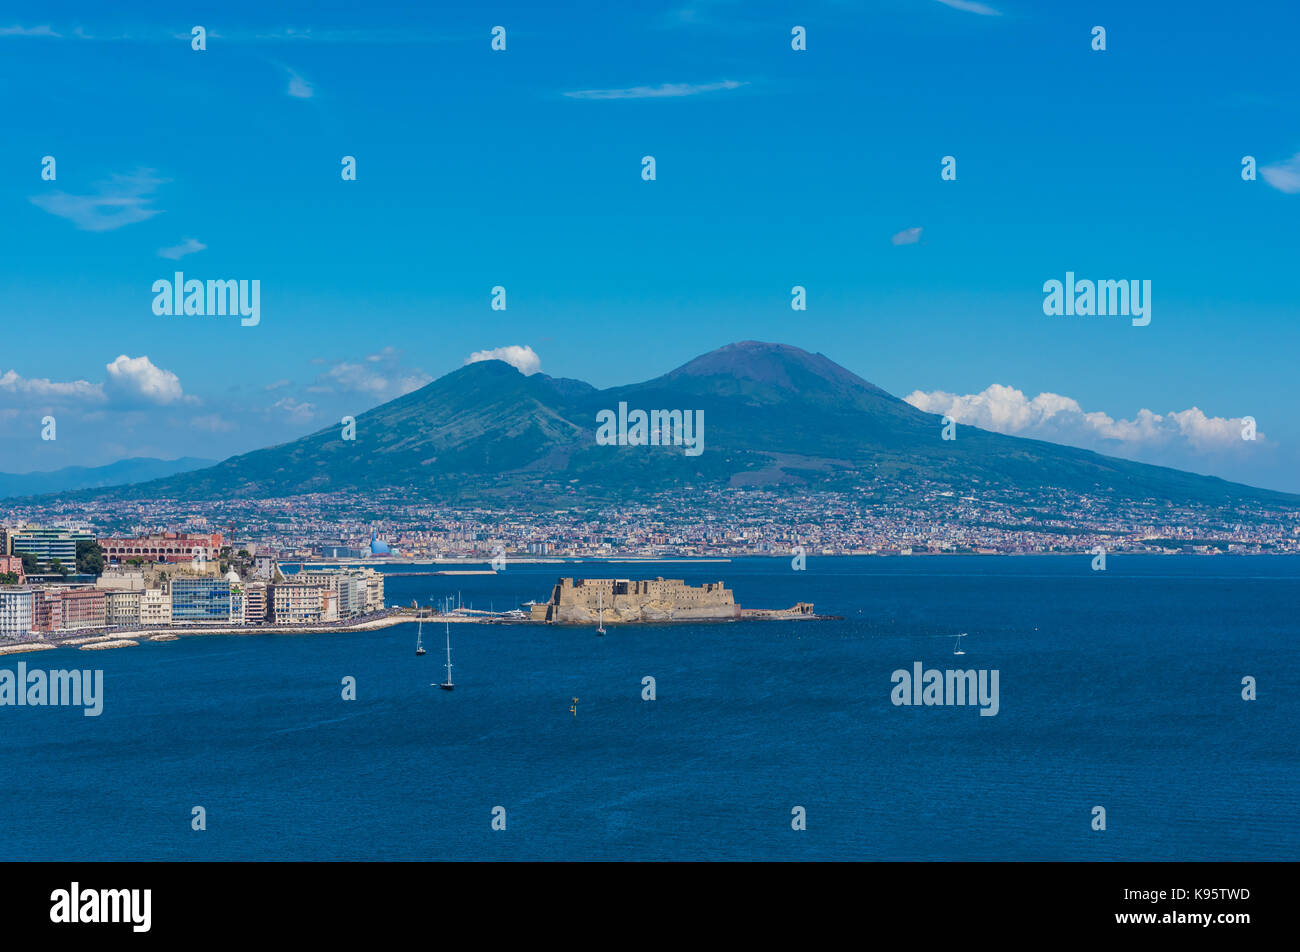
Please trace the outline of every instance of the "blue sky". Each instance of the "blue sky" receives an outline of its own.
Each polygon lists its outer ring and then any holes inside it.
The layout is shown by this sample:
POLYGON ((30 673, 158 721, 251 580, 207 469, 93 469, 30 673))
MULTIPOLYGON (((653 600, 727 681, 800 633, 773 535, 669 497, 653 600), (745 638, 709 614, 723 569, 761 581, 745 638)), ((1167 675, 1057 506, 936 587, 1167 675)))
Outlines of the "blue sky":
POLYGON ((1243 15, 1219 4, 917 0, 791 4, 727 2, 539 5, 351 4, 45 4, 1 14, 0 285, 6 329, 0 349, 0 471, 25 471, 134 456, 227 455, 298 437, 461 366, 472 352, 529 347, 545 372, 607 386, 651 378, 724 343, 745 339, 787 342, 826 355, 891 392, 974 423, 1300 492, 1295 275, 1300 254, 1300 76, 1293 53, 1298 11, 1280 0, 1243 15), (261 280, 261 322, 153 315, 151 284, 179 269, 189 278, 261 280), (1042 284, 1069 271, 1082 278, 1151 280, 1152 321, 1044 315, 1042 284), (1261 439, 1241 441, 1239 417, 1255 417, 1261 439), (957 158, 957 181, 940 181, 941 156, 957 158), (808 310, 791 311, 790 288, 807 287, 808 310), (341 156, 357 157, 357 181, 340 179, 341 156), (58 439, 39 439, 45 413, 58 419, 58 439), (1259 180, 1242 181, 1242 156, 1257 158, 1259 180), (641 156, 656 156, 657 180, 641 180, 641 156), (507 288, 507 311, 489 309, 494 285, 507 288), (506 52, 489 49, 494 25, 507 28, 506 52), (792 26, 807 28, 807 51, 791 50, 792 26), (1107 50, 1090 49, 1093 26, 1107 28, 1107 50), (207 50, 191 50, 192 26, 207 29, 207 50), (41 180, 44 155, 55 156, 57 179, 41 180))

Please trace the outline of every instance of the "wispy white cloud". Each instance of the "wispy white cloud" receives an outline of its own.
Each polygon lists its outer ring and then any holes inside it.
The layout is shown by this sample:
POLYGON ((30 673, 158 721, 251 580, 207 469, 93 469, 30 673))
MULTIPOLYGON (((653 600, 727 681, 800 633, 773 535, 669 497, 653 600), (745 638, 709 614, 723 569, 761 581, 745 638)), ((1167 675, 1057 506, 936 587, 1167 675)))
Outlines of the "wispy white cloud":
POLYGON ((464 361, 465 365, 486 360, 500 360, 510 364, 525 375, 530 375, 540 371, 540 357, 532 350, 531 346, 510 345, 508 346, 474 352, 464 361))
POLYGON ((309 402, 300 402, 292 397, 286 396, 272 404, 272 409, 280 411, 294 423, 306 423, 311 421, 316 411, 316 406, 309 402))
POLYGON ((732 90, 748 85, 748 82, 724 80, 718 82, 698 84, 684 83, 662 84, 658 86, 642 86, 608 89, 593 89, 564 92, 565 97, 588 100, 612 100, 684 97, 725 90, 732 90))
POLYGON ((1300 153, 1296 153, 1289 159, 1260 168, 1260 173, 1268 184, 1284 193, 1293 194, 1300 193, 1300 153))
POLYGON ((1000 12, 984 4, 970 0, 938 0, 938 2, 955 9, 980 15, 989 16, 1002 16, 1000 12))
POLYGON ((899 232, 892 236, 891 240, 894 245, 916 244, 920 239, 923 229, 920 227, 909 227, 899 232))
MULTIPOLYGON (((1075 399, 1046 391, 1030 399, 1022 390, 996 383, 980 393, 960 395, 939 391, 927 392, 916 390, 904 399, 923 411, 948 416, 958 422, 1001 433, 1029 437, 1112 452, 1120 448, 1171 448, 1203 453, 1249 450, 1253 442, 1242 438, 1243 418, 1209 417, 1197 407, 1161 414, 1140 408, 1132 419, 1116 419, 1101 411, 1085 411, 1075 399)), ((1263 432, 1256 432, 1255 445, 1266 443, 1263 432)))
POLYGON ((192 238, 184 238, 181 243, 175 246, 158 250, 158 255, 165 258, 176 260, 190 254, 205 250, 208 246, 192 238))
POLYGON ((29 200, 43 210, 73 222, 78 229, 88 231, 109 231, 149 219, 162 211, 150 207, 153 193, 168 180, 157 177, 152 169, 141 169, 127 175, 113 174, 108 181, 97 183, 94 195, 76 195, 60 191, 33 196, 29 200))
POLYGON ((384 399, 392 399, 428 384, 433 378, 421 370, 401 367, 401 350, 390 346, 375 353, 364 356, 360 361, 342 361, 334 364, 316 379, 314 384, 306 388, 309 393, 358 393, 384 399))
POLYGON ((216 413, 193 417, 190 421, 192 427, 206 432, 215 433, 233 432, 239 428, 237 423, 228 420, 216 413))
POLYGON ((312 98, 314 95, 314 88, 312 84, 303 78, 300 74, 293 70, 286 67, 286 71, 290 76, 287 92, 288 95, 295 98, 312 98))
POLYGON ((0 37, 38 37, 61 38, 62 34, 55 31, 48 25, 37 26, 28 28, 18 25, 8 27, 0 27, 0 37))

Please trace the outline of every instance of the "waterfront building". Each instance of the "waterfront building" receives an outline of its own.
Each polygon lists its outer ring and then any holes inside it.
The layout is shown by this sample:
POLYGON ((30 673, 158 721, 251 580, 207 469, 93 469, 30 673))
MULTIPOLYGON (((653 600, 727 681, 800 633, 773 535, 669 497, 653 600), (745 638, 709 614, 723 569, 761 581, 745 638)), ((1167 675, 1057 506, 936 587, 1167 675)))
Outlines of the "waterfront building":
POLYGON ((229 623, 231 614, 231 584, 227 579, 202 576, 181 576, 171 580, 170 586, 171 604, 172 623, 221 624, 229 623))
POLYGON ((110 626, 134 626, 140 624, 142 592, 137 590, 106 590, 106 623, 110 626))
POLYGON ((93 588, 75 588, 61 591, 62 620, 58 630, 67 631, 89 628, 101 628, 105 626, 107 613, 107 595, 105 591, 93 588))
POLYGON ((362 614, 367 611, 369 579, 363 570, 344 568, 333 569, 309 569, 296 574, 292 578, 305 584, 318 584, 327 587, 333 595, 338 619, 362 614))
POLYGON ((360 571, 366 583, 365 610, 368 613, 383 611, 385 594, 383 573, 376 570, 367 568, 360 571))
POLYGON ((59 590, 47 588, 34 590, 33 603, 33 630, 40 632, 53 632, 62 628, 63 616, 63 605, 59 590))
POLYGON ((241 625, 245 624, 246 617, 245 612, 245 595, 242 587, 237 584, 232 584, 230 596, 230 613, 229 620, 232 624, 241 625))
POLYGON ((26 636, 34 629, 34 593, 31 588, 24 586, 0 586, 0 639, 11 639, 26 636))
POLYGON ((267 604, 267 586, 263 583, 255 582, 245 586, 243 591, 244 599, 244 623, 251 625, 263 624, 266 620, 267 604))
POLYGON ((140 608, 140 624, 147 626, 163 626, 172 624, 171 596, 167 589, 147 589, 141 593, 140 608))
POLYGON ((324 583, 283 582, 268 586, 267 603, 271 611, 272 621, 277 624, 305 624, 318 623, 325 620, 332 605, 337 615, 335 596, 324 583))

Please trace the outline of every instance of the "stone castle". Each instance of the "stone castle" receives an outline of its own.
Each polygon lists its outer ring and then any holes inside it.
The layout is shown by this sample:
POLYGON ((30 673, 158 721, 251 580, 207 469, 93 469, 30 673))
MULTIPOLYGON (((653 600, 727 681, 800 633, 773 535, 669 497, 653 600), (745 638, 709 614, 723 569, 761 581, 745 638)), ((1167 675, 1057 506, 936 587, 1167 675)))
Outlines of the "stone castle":
POLYGON ((684 580, 658 578, 651 580, 560 578, 554 587, 549 601, 532 605, 530 617, 532 621, 565 624, 596 624, 602 607, 605 624, 648 622, 726 621, 741 619, 742 613, 731 591, 721 581, 696 587, 686 585, 684 580))

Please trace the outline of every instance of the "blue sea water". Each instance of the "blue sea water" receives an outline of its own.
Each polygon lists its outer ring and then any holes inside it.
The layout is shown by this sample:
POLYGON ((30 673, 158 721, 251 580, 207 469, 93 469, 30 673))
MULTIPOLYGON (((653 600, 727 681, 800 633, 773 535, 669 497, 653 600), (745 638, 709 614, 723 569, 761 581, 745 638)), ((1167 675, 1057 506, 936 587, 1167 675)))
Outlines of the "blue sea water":
POLYGON ((428 655, 416 658, 414 623, 368 633, 196 637, 98 653, 69 649, 0 658, 0 666, 103 668, 106 699, 98 719, 73 708, 0 708, 0 860, 484 859, 753 860, 1300 860, 1300 775, 1296 605, 1300 597, 1300 557, 1109 557, 1106 572, 1092 572, 1089 556, 813 558, 797 573, 788 558, 671 564, 513 565, 498 576, 390 577, 387 602, 431 601, 459 591, 478 608, 545 598, 558 575, 726 580, 745 607, 784 607, 803 599, 844 620, 613 628, 601 639, 589 628, 453 625, 454 693, 442 692, 442 628, 424 628, 428 655), (1000 671, 1000 712, 983 718, 976 707, 893 705, 891 673, 915 663, 1000 671), (642 701, 642 677, 656 678, 657 700, 642 701), (206 809, 207 830, 191 830, 191 808, 206 809), (1258 700, 1242 700, 1244 676, 1258 680, 1258 700), (357 678, 357 700, 341 699, 343 677, 357 678), (790 828, 794 806, 806 808, 807 830, 790 828), (506 831, 491 830, 492 809, 506 809, 506 831), (956 631, 967 631, 964 658, 951 654, 956 631), (1106 808, 1106 831, 1090 828, 1096 805, 1106 808))

